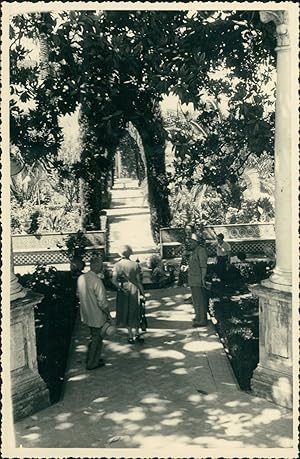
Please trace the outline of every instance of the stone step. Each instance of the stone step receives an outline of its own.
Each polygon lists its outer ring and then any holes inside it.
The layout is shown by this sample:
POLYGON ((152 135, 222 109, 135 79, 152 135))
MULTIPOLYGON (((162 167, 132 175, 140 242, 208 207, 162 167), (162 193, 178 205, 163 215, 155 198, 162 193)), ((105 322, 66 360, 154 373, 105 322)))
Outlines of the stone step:
POLYGON ((138 182, 137 180, 129 179, 115 179, 113 188, 112 188, 113 190, 118 189, 128 189, 132 188, 134 189, 139 187, 138 182))
POLYGON ((128 199, 134 197, 143 197, 144 195, 143 191, 139 188, 135 189, 118 190, 112 190, 111 194, 113 199, 128 199))

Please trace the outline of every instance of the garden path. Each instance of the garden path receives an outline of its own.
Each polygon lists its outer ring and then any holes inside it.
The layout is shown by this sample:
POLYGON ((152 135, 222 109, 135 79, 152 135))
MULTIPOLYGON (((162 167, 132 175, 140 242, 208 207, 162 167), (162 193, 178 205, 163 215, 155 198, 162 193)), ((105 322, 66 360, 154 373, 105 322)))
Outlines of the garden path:
MULTIPOLYGON (((206 328, 196 329, 191 327, 192 305, 183 301, 188 289, 177 287, 146 292, 149 328, 143 345, 128 345, 124 329, 119 331, 112 340, 105 342, 104 357, 107 363, 105 367, 92 371, 85 370, 85 358, 87 347, 88 330, 78 320, 75 329, 66 379, 64 398, 58 403, 17 423, 15 427, 16 446, 27 456, 36 457, 36 448, 51 448, 38 453, 51 458, 55 447, 55 457, 67 457, 61 456, 58 448, 69 448, 67 456, 117 457, 223 457, 225 452, 227 457, 295 457, 292 448, 292 413, 238 389, 222 345, 211 322, 206 328), (274 448, 280 448, 278 456, 273 456, 274 448), (147 456, 140 455, 146 450, 147 456), (84 448, 80 453, 77 448, 84 448)), ((109 292, 110 308, 114 311, 115 298, 113 292, 109 292)))
POLYGON ((119 248, 124 244, 129 244, 132 248, 134 252, 133 260, 138 257, 142 263, 148 258, 150 254, 158 250, 151 233, 150 222, 150 212, 147 199, 145 196, 143 188, 138 186, 138 180, 125 179, 116 179, 112 192, 112 199, 111 208, 107 210, 109 226, 109 253, 111 261, 118 256, 119 248))

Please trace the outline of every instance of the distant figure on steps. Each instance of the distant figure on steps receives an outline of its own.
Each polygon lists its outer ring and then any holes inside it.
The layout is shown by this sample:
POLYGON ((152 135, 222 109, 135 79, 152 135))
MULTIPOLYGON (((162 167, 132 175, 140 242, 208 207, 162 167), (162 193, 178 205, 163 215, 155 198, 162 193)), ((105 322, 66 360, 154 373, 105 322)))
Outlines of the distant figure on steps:
POLYGON ((143 193, 143 196, 142 207, 148 207, 148 182, 146 177, 141 183, 140 187, 143 193))

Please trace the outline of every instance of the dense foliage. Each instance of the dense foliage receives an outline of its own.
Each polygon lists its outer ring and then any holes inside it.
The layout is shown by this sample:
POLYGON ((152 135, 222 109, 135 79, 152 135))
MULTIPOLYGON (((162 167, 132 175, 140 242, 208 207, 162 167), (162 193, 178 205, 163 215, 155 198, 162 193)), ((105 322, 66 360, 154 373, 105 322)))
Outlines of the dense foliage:
POLYGON ((26 274, 19 277, 19 282, 25 287, 44 295, 43 299, 34 309, 36 337, 38 368, 40 374, 46 383, 50 394, 50 400, 53 404, 60 399, 63 388, 64 377, 66 368, 72 333, 77 309, 76 286, 76 278, 69 272, 56 271, 54 267, 47 267, 40 265, 36 269, 32 274, 26 274))
POLYGON ((242 390, 250 390, 250 384, 254 369, 255 369, 259 360, 259 333, 258 300, 247 293, 239 296, 223 298, 212 298, 210 306, 210 313, 216 320, 216 327, 219 334, 227 351, 229 359, 238 382, 242 390))
POLYGON ((118 146, 118 150, 120 154, 122 167, 120 172, 122 177, 129 177, 133 179, 137 179, 140 184, 145 178, 145 167, 141 153, 136 143, 132 137, 127 133, 126 133, 120 141, 118 146))
POLYGON ((191 131, 180 131, 172 134, 176 155, 175 169, 176 179, 181 178, 179 185, 190 187, 195 183, 205 183, 213 186, 219 191, 226 185, 234 200, 239 198, 237 178, 249 153, 259 155, 273 150, 274 121, 271 107, 267 109, 270 100, 264 88, 271 76, 270 70, 274 64, 275 42, 272 24, 262 24, 256 11, 118 11, 75 11, 71 12, 16 15, 11 22, 11 142, 20 149, 22 157, 30 164, 36 161, 53 162, 62 141, 58 116, 74 112, 77 106, 81 107, 82 148, 80 162, 71 169, 56 163, 63 171, 75 174, 82 179, 81 195, 84 227, 97 228, 99 211, 103 208, 115 152, 130 120, 137 129, 142 139, 147 161, 149 192, 153 231, 157 236, 158 227, 169 223, 170 217, 168 206, 168 192, 165 168, 165 142, 168 135, 159 112, 159 103, 165 94, 172 92, 184 103, 192 103, 197 111, 196 123, 206 135, 196 138, 191 131), (24 65, 29 51, 22 41, 22 37, 39 39, 42 57, 40 67, 24 65), (220 103, 229 99, 226 115, 220 113, 220 103))

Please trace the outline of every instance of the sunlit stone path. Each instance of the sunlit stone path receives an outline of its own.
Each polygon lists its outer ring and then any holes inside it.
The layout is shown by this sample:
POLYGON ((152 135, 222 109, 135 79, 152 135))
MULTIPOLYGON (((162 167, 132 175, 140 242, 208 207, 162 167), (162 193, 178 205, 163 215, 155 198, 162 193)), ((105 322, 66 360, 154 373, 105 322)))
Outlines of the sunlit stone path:
MULTIPOLYGON (((172 287, 166 289, 147 291, 147 306, 149 325, 143 345, 128 345, 124 331, 120 330, 110 342, 106 341, 104 355, 107 363, 105 367, 92 371, 85 371, 85 357, 87 341, 87 331, 78 321, 75 330, 66 380, 64 397, 62 401, 16 424, 16 447, 31 448, 85 448, 113 448, 103 455, 112 454, 118 448, 118 454, 126 455, 127 448, 150 448, 159 457, 179 456, 178 451, 198 458, 202 448, 208 449, 223 448, 223 455, 240 448, 257 448, 257 457, 262 457, 261 448, 282 448, 282 457, 288 457, 284 451, 292 446, 292 421, 290 412, 239 390, 237 386, 225 353, 211 323, 204 329, 191 329, 192 306, 183 302, 187 292, 184 288, 172 287)), ((110 294, 110 308, 114 311, 114 295, 110 294)))

